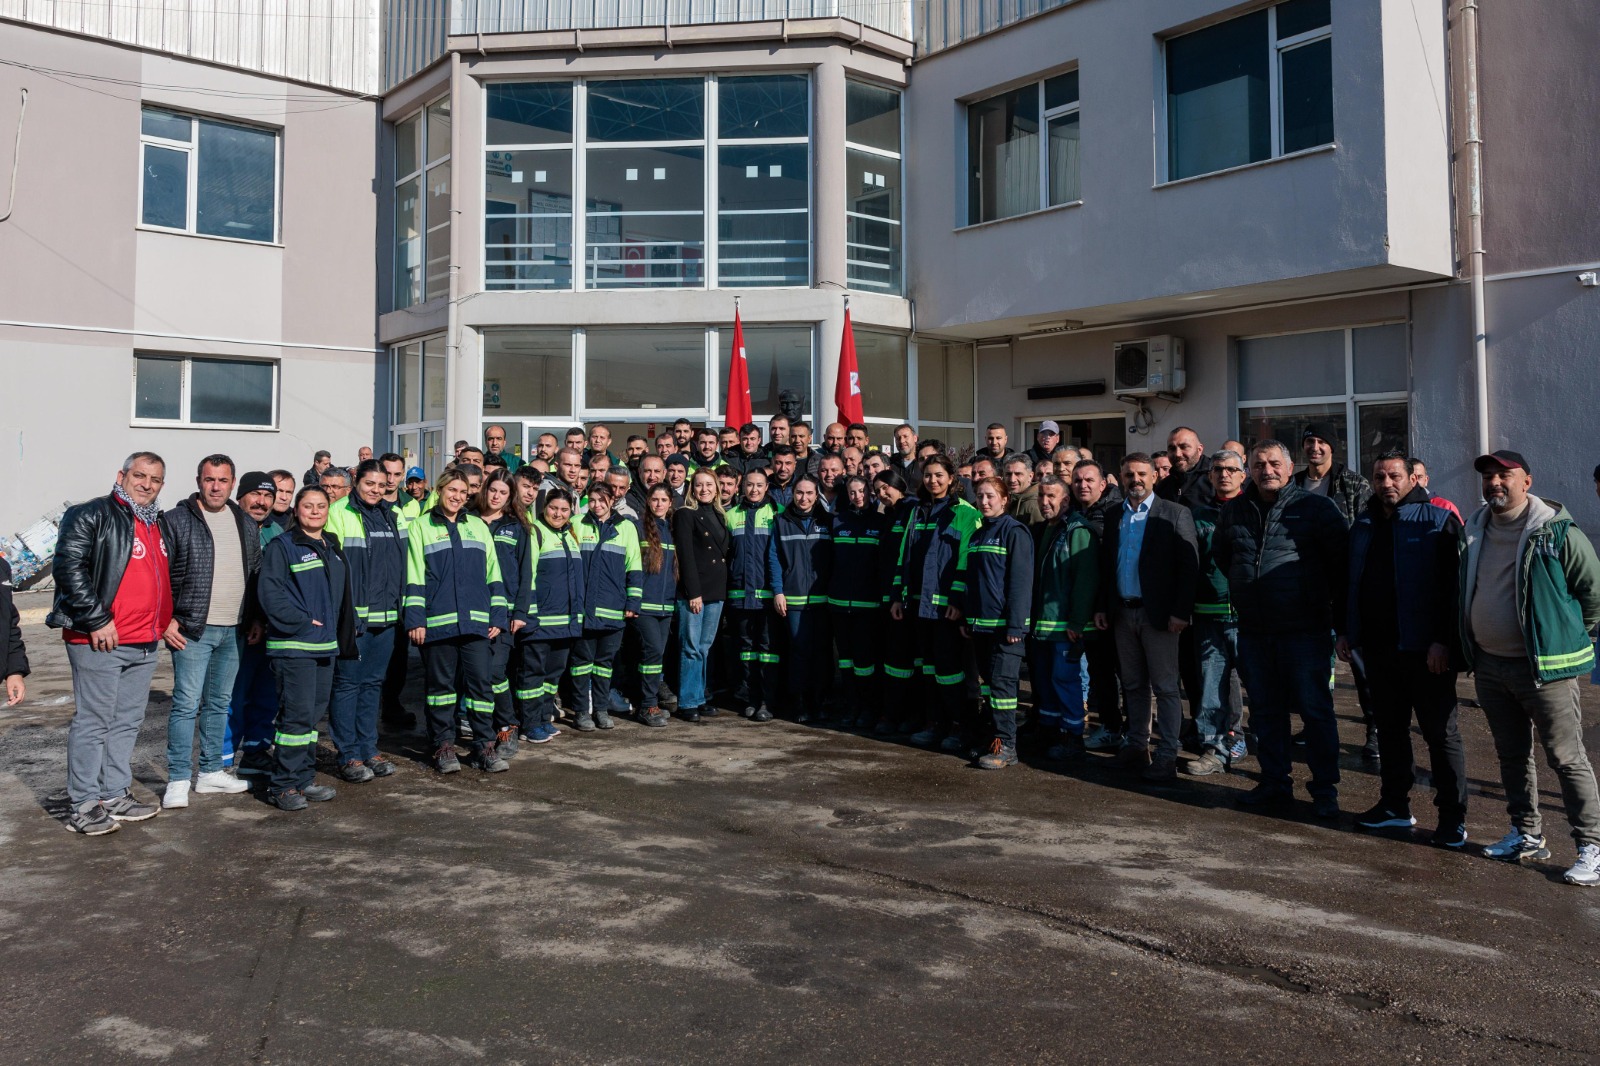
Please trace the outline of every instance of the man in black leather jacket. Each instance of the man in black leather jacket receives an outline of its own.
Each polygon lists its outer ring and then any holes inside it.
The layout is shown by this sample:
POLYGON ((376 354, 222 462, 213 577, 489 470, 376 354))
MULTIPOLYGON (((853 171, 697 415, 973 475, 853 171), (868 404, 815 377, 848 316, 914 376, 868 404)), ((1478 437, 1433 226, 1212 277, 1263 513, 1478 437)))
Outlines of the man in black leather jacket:
POLYGON ((47 625, 64 630, 77 708, 68 733, 67 760, 70 829, 89 835, 100 835, 120 829, 120 823, 154 817, 158 810, 131 797, 131 755, 146 708, 160 641, 178 638, 172 612, 167 541, 157 499, 164 480, 165 462, 153 453, 139 451, 126 460, 110 495, 69 508, 63 518, 53 563, 56 592, 47 625))

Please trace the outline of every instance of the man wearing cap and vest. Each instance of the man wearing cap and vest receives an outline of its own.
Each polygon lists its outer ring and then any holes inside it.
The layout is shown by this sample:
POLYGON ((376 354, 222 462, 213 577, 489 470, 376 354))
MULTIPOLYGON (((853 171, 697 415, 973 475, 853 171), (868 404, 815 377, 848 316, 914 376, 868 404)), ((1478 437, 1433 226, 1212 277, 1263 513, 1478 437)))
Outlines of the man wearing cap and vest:
POLYGON ((1485 503, 1465 525, 1461 569, 1461 633, 1463 653, 1476 676, 1476 695, 1493 735, 1512 824, 1509 834, 1483 850, 1486 857, 1517 862, 1548 858, 1533 760, 1533 741, 1536 733, 1556 774, 1578 852, 1576 862, 1564 875, 1566 882, 1590 887, 1600 884, 1600 792, 1585 747, 1577 678, 1591 670, 1596 656, 1590 635, 1600 620, 1600 562, 1591 543, 1562 504, 1531 494, 1532 472, 1523 455, 1503 449, 1476 459, 1485 503))

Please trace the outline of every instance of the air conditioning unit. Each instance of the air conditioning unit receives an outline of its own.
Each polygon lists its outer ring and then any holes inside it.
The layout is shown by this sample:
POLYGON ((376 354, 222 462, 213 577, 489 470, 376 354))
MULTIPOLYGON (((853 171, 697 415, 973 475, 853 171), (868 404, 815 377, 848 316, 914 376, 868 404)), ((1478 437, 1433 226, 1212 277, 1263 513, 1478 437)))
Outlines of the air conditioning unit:
POLYGON ((1114 396, 1136 398, 1181 394, 1186 385, 1184 340, 1169 335, 1119 342, 1114 345, 1114 396))

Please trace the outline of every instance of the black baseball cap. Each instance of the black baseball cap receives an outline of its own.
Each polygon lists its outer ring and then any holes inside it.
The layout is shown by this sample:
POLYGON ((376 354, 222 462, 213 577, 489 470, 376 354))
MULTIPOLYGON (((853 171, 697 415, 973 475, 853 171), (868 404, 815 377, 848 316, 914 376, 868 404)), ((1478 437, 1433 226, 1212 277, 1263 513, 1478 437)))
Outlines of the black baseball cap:
POLYGON ((1480 456, 1474 462, 1474 469, 1482 475, 1494 469, 1507 470, 1520 468, 1531 475, 1531 468, 1525 458, 1518 452, 1507 450, 1500 450, 1480 456))
POLYGON ((264 491, 270 494, 276 494, 276 484, 268 473, 260 471, 251 471, 241 476, 238 482, 236 492, 236 499, 242 499, 244 495, 256 491, 264 491))

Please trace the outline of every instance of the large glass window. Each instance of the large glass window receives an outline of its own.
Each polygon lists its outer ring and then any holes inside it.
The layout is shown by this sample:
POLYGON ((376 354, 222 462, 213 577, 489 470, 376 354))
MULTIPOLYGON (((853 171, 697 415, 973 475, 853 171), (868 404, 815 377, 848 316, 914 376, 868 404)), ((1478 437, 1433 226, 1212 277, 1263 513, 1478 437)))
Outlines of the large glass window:
POLYGON ((706 409, 707 331, 703 328, 683 329, 588 329, 585 338, 585 407, 602 410, 706 409))
POLYGON ((540 330, 487 330, 483 335, 484 381, 484 414, 486 418, 558 418, 570 416, 572 407, 572 332, 568 329, 540 330))
POLYGON ((573 86, 571 82, 538 82, 518 84, 491 84, 486 87, 487 102, 485 263, 487 289, 569 289, 573 281, 573 86))
POLYGON ((278 362, 231 360, 136 353, 134 365, 134 422, 189 426, 214 426, 272 428, 276 426, 278 362))
POLYGON ((1339 437, 1335 448, 1337 459, 1365 474, 1376 456, 1389 449, 1408 449, 1408 346, 1406 325, 1402 323, 1239 340, 1238 350, 1239 439, 1248 445, 1270 437, 1286 443, 1299 459, 1300 435, 1312 421, 1333 424, 1339 437))
POLYGON ((904 421, 908 415, 908 340, 902 335, 855 329, 854 336, 862 393, 863 413, 869 419, 904 421))
POLYGON ((451 132, 451 104, 447 97, 427 105, 422 111, 393 125, 395 164, 394 210, 394 307, 401 308, 446 296, 449 288, 450 248, 450 212, 452 199, 451 132))
POLYGON ((1291 0, 1172 39, 1166 43, 1167 180, 1208 173, 1334 142, 1333 127, 1330 0, 1291 0))
POLYGON ((968 105, 968 223, 976 223, 1005 218, 1080 199, 1079 162, 1078 73, 1072 70, 968 105), (1042 128, 1047 134, 1042 152, 1040 135, 1042 128))
POLYGON ((717 162, 718 284, 724 287, 804 286, 810 278, 809 81, 803 74, 721 77, 716 84, 718 103, 717 162))
POLYGON ((899 91, 858 81, 846 81, 847 282, 852 288, 895 294, 903 292, 901 96, 899 91))
POLYGON ((405 458, 407 466, 420 465, 430 479, 438 474, 444 462, 443 423, 448 393, 444 337, 437 336, 392 347, 390 351, 390 373, 393 398, 390 435, 393 449, 405 458))
POLYGON ((145 225, 199 234, 270 243, 277 240, 278 176, 278 132, 150 108, 143 108, 141 116, 142 175, 140 221, 145 225))
MULTIPOLYGON (((770 417, 779 413, 782 394, 789 390, 798 397, 804 412, 814 411, 812 371, 813 359, 813 337, 811 328, 806 326, 748 326, 743 329, 752 412, 756 417, 770 417)), ((716 383, 718 402, 716 412, 723 413, 727 411, 727 384, 731 362, 733 328, 721 328, 719 332, 719 362, 716 383)))

